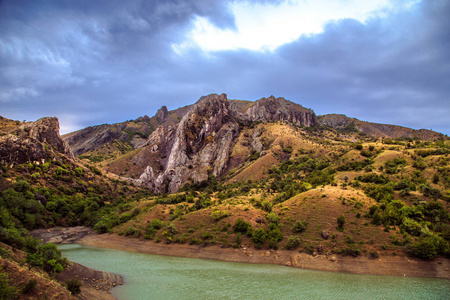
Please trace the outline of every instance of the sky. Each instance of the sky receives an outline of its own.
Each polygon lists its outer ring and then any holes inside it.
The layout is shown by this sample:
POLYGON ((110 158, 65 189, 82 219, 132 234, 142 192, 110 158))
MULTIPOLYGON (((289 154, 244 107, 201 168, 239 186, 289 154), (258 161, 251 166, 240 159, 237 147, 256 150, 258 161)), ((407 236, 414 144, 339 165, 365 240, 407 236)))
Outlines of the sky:
POLYGON ((62 135, 88 126, 126 121, 144 115, 153 116, 163 104, 172 109, 195 103, 202 95, 227 93, 229 99, 254 100, 270 96, 282 97, 314 110, 317 115, 337 113, 367 121, 399 125, 417 129, 430 129, 450 135, 450 4, 448 0, 232 0, 76 0, 0 0, 0 115, 10 119, 31 121, 46 116, 58 116, 62 135))

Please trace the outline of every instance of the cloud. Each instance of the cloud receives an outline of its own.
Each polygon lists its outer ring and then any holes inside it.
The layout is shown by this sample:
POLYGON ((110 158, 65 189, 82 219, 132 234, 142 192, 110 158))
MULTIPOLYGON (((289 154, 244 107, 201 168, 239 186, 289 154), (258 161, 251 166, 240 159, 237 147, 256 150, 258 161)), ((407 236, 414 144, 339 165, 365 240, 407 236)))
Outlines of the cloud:
POLYGON ((197 45, 204 51, 214 51, 240 49, 263 50, 273 50, 279 46, 295 40, 301 36, 322 33, 324 27, 328 22, 342 19, 351 18, 364 23, 369 18, 380 14, 385 10, 393 9, 388 0, 380 0, 362 1, 356 0, 342 1, 314 0, 298 1, 283 1, 279 3, 237 2, 229 2, 230 9, 235 17, 236 28, 223 28, 217 27, 206 18, 202 17, 195 17, 193 27, 189 33, 186 41, 172 46, 179 53, 189 47, 197 45))
MULTIPOLYGON (((281 96, 314 109, 318 114, 343 113, 364 120, 402 125, 417 128, 430 128, 450 134, 450 126, 446 116, 450 115, 450 59, 447 53, 450 41, 447 30, 450 26, 446 12, 450 11, 448 1, 378 1, 387 7, 370 14, 370 9, 360 18, 350 16, 323 23, 320 33, 294 36, 269 51, 261 51, 236 47, 224 50, 207 51, 193 40, 178 52, 174 51, 173 45, 183 45, 191 36, 196 20, 201 20, 219 32, 239 32, 240 18, 233 9, 233 4, 276 8, 285 5, 283 1, 254 1, 240 2, 199 0, 135 1, 31 1, 17 0, 0 2, 0 96, 1 114, 10 118, 30 120, 44 116, 58 116, 64 131, 104 123, 112 123, 136 118, 144 114, 153 115, 160 106, 166 105, 171 109, 194 103, 201 95, 226 92, 230 98, 254 100, 271 95, 281 96)), ((249 12, 249 20, 256 17, 249 12)))

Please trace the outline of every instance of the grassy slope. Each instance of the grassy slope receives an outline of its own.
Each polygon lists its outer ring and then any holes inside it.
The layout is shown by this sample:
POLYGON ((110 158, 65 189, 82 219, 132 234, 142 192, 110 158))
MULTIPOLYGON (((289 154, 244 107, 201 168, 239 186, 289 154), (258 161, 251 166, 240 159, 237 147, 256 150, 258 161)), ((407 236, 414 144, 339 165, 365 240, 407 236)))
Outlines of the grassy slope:
POLYGON ((357 163, 368 159, 360 149, 354 149, 355 144, 343 140, 338 132, 308 133, 288 125, 272 123, 266 126, 261 138, 266 154, 254 160, 250 158, 252 154, 248 145, 253 129, 248 128, 243 130, 233 150, 232 158, 244 161, 243 165, 231 170, 222 185, 181 194, 193 199, 178 200, 176 204, 161 204, 168 199, 175 199, 176 195, 150 198, 129 206, 124 214, 134 213, 136 217, 112 229, 115 233, 170 243, 217 244, 227 247, 236 246, 239 234, 242 246, 253 246, 250 235, 233 232, 233 226, 239 217, 252 225, 253 230, 261 228, 270 233, 269 224, 266 218, 269 210, 263 208, 262 202, 267 201, 272 207, 271 212, 279 216, 278 226, 284 238, 274 246, 266 239, 262 248, 286 248, 290 236, 298 237, 301 243, 297 250, 312 253, 322 246, 324 252, 339 253, 355 253, 347 251, 356 249, 364 256, 375 252, 381 255, 397 255, 405 253, 406 247, 400 244, 412 245, 422 237, 406 233, 399 224, 373 225, 371 216, 367 216, 370 206, 382 204, 366 195, 363 188, 371 184, 355 181, 356 177, 370 174, 383 175, 391 181, 392 186, 404 179, 413 180, 418 190, 402 196, 396 189, 393 193, 393 199, 400 201, 408 207, 424 207, 433 200, 433 196, 426 196, 419 190, 422 183, 441 192, 441 198, 436 200, 442 204, 447 216, 442 222, 436 222, 425 215, 423 220, 433 232, 448 239, 448 214, 449 209, 448 194, 450 187, 448 180, 448 154, 430 155, 423 158, 427 166, 422 170, 412 166, 420 158, 418 154, 421 150, 449 149, 449 143, 394 142, 388 141, 382 143, 357 134, 346 135, 347 140, 362 140, 361 147, 372 155, 369 167, 358 170, 346 170, 334 172, 332 183, 320 184, 305 192, 295 191, 294 196, 280 203, 276 199, 283 191, 270 189, 271 183, 288 179, 297 184, 310 180, 308 171, 282 171, 280 175, 274 177, 270 170, 286 161, 294 161, 293 166, 300 164, 296 159, 311 158, 326 162, 327 166, 323 171, 357 163), (385 166, 396 158, 405 160, 393 174, 388 174, 385 166), (293 231, 292 226, 297 221, 304 221, 308 223, 306 231, 299 233, 293 231), (152 220, 161 220, 165 224, 160 228, 149 234, 148 226, 152 220), (346 222, 343 230, 337 230, 337 216, 345 216, 346 222), (213 211, 226 212, 224 217, 218 220, 214 219, 213 211), (332 236, 327 241, 321 238, 322 229, 332 236), (205 208, 194 209, 196 202, 202 203, 206 201, 205 208), (440 173, 440 180, 433 184, 433 176, 440 173), (257 223, 258 217, 264 218, 264 223, 257 223))

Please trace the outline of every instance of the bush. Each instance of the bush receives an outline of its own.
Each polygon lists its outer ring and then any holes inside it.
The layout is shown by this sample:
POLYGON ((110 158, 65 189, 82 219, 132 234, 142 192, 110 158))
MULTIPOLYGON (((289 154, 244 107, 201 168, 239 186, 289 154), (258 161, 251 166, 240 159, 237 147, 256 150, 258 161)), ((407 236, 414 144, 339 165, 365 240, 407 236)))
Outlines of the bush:
POLYGON ((263 201, 261 204, 261 208, 265 211, 267 212, 271 212, 272 208, 272 204, 271 203, 267 201, 263 201))
POLYGON ((162 221, 158 219, 155 219, 151 221, 150 226, 155 229, 161 229, 163 225, 163 222, 162 221))
POLYGON ((273 213, 268 213, 266 217, 270 225, 271 224, 278 224, 279 218, 279 216, 277 214, 273 213))
POLYGON ((298 221, 293 225, 292 230, 295 232, 303 232, 305 231, 307 227, 307 223, 304 221, 298 221))
POLYGON ((9 279, 7 274, 5 273, 0 273, 0 299, 16 299, 18 295, 17 290, 15 287, 10 287, 9 284, 9 279))
POLYGON ((126 229, 125 234, 127 236, 138 236, 140 233, 141 232, 134 227, 129 227, 131 228, 126 229))
POLYGON ((81 291, 81 284, 79 280, 75 278, 67 281, 66 280, 67 288, 67 289, 71 294, 76 295, 80 293, 81 291))
POLYGON ((28 280, 22 289, 22 291, 25 295, 26 294, 30 292, 35 288, 37 283, 36 279, 32 279, 28 280))
POLYGON ((220 211, 217 209, 215 210, 211 213, 212 218, 217 221, 224 218, 228 217, 231 214, 227 211, 220 211))
POLYGON ((253 231, 251 240, 255 245, 256 248, 261 248, 261 247, 264 242, 266 238, 266 234, 265 230, 261 229, 257 229, 253 231))
POLYGON ((287 250, 291 250, 297 248, 300 244, 300 239, 296 236, 290 236, 287 241, 286 248, 287 250))
POLYGON ((379 258, 379 254, 375 249, 373 252, 372 250, 369 254, 369 259, 375 259, 379 258))
POLYGON ((413 244, 413 254, 420 258, 427 259, 431 259, 440 255, 448 253, 449 249, 449 244, 442 237, 432 234, 428 236, 423 237, 413 244))
POLYGON ((102 221, 97 222, 94 227, 93 229, 99 233, 106 233, 110 231, 110 225, 104 220, 100 220, 102 221))
POLYGON ((345 216, 342 215, 338 217, 337 220, 337 224, 338 224, 337 228, 341 230, 343 230, 344 225, 346 221, 345 216))
POLYGON ((251 224, 245 221, 241 218, 238 218, 233 226, 233 231, 243 233, 247 233, 248 230, 252 228, 251 224))

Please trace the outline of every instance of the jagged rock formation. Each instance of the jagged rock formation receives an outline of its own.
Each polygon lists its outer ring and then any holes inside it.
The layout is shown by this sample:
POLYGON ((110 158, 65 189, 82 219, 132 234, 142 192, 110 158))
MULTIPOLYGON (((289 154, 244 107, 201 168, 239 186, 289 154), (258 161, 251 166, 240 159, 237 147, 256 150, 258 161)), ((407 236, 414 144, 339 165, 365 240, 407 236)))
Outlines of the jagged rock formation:
POLYGON ((316 116, 312 110, 304 108, 300 105, 287 100, 283 98, 275 98, 273 95, 268 98, 263 98, 255 102, 252 106, 247 109, 245 113, 250 120, 255 121, 280 121, 294 124, 294 125, 310 127, 316 124, 316 116))
POLYGON ((435 140, 441 138, 445 138, 443 134, 429 130, 424 129, 416 130, 413 129, 395 125, 372 123, 363 121, 340 114, 329 114, 318 117, 318 122, 320 125, 327 126, 337 129, 348 129, 360 131, 372 137, 379 138, 417 138, 421 140, 435 140))
MULTIPOLYGON (((209 175, 220 176, 227 172, 230 150, 234 141, 240 130, 239 123, 282 121, 301 126, 310 126, 315 124, 315 115, 313 111, 281 98, 269 97, 253 102, 233 102, 227 99, 226 94, 219 95, 212 94, 201 98, 181 120, 176 126, 160 125, 150 136, 145 145, 161 157, 158 170, 151 166, 147 166, 137 182, 156 192, 174 192, 188 181, 199 182, 207 179, 209 175)), ((259 132, 255 131, 254 145, 255 151, 262 152, 262 145, 258 138, 259 132)), ((164 106, 156 114, 157 119, 162 121, 169 115, 164 106)))
POLYGON ((64 154, 68 157, 74 159, 73 155, 65 141, 62 140, 59 134, 59 120, 55 117, 46 117, 33 122, 22 123, 15 127, 9 127, 8 131, 3 133, 0 137, 0 161, 4 164, 20 164, 30 162, 41 162, 55 157, 55 152, 64 154))
POLYGON ((239 131, 239 126, 231 111, 225 94, 220 95, 211 95, 203 97, 195 104, 189 113, 184 116, 178 125, 176 131, 170 129, 166 132, 161 125, 149 138, 149 144, 155 152, 160 147, 164 152, 169 151, 167 160, 161 162, 164 170, 158 174, 149 166, 139 179, 140 183, 158 192, 175 191, 189 179, 196 182, 206 180, 209 175, 219 176, 223 174, 227 166, 230 148, 234 138, 239 131))
POLYGON ((163 122, 168 116, 168 110, 166 106, 162 106, 157 112, 155 116, 156 117, 158 121, 163 122))

